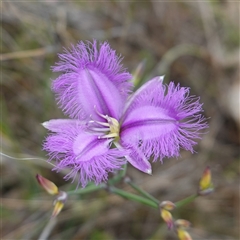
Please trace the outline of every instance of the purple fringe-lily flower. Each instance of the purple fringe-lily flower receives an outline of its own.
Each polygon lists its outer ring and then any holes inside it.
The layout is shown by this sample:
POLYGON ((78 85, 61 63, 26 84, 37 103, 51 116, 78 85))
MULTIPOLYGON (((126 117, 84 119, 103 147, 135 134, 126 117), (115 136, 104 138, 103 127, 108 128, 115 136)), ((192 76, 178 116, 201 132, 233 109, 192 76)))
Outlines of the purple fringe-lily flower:
POLYGON ((78 177, 78 183, 85 187, 89 181, 93 181, 97 184, 107 180, 109 172, 113 172, 120 169, 127 161, 138 169, 148 174, 152 172, 149 158, 153 157, 153 161, 167 157, 179 157, 181 148, 194 152, 193 147, 196 143, 196 139, 199 139, 201 130, 207 128, 205 118, 201 115, 202 107, 198 98, 189 95, 189 88, 181 87, 171 82, 167 85, 163 85, 163 77, 157 77, 149 81, 134 93, 130 95, 132 86, 130 82, 131 76, 120 64, 121 60, 106 42, 100 45, 99 50, 96 41, 92 43, 80 43, 70 51, 59 55, 61 61, 52 69, 56 72, 64 72, 53 83, 53 90, 56 94, 59 105, 62 109, 71 119, 60 119, 47 121, 42 125, 52 132, 47 138, 44 144, 44 149, 49 152, 50 160, 55 159, 56 163, 56 171, 65 168, 70 168, 71 172, 65 177, 66 179, 78 177))

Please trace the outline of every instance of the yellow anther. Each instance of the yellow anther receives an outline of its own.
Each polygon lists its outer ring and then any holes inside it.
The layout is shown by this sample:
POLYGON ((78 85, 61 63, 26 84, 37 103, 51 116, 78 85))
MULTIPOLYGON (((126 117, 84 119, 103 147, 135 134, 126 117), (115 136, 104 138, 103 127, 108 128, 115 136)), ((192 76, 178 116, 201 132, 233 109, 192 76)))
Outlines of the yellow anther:
POLYGON ((92 119, 92 120, 88 122, 90 124, 89 126, 89 130, 91 130, 95 132, 100 132, 101 134, 102 135, 98 136, 99 139, 108 138, 118 138, 119 136, 120 126, 118 120, 112 117, 107 116, 109 115, 104 115, 99 112, 94 105, 95 112, 96 110, 97 115, 104 119, 106 121, 96 121, 92 119), (99 125, 99 127, 97 126, 95 125, 99 125), (91 124, 92 124, 94 125, 91 126, 91 124))
POLYGON ((119 136, 119 132, 120 126, 118 121, 114 118, 108 117, 107 115, 107 120, 109 124, 110 132, 110 134, 116 135, 114 136, 117 137, 119 136))

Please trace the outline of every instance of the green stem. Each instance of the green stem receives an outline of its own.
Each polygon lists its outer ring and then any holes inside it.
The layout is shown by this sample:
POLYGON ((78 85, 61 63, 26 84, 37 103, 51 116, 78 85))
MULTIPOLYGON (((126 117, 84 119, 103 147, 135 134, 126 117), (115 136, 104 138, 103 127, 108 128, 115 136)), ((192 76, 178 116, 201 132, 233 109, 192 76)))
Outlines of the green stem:
POLYGON ((125 180, 126 183, 130 185, 130 186, 141 194, 145 197, 151 200, 157 204, 159 204, 159 201, 151 195, 142 189, 140 188, 128 178, 128 179, 125 180))
POLYGON ((124 168, 120 171, 119 171, 118 175, 117 175, 108 181, 109 186, 110 185, 113 185, 118 182, 125 176, 127 169, 127 164, 126 164, 122 167, 124 168))
POLYGON ((193 194, 195 195, 192 195, 186 198, 175 203, 176 207, 178 208, 190 203, 195 200, 198 195, 197 194, 193 194))
POLYGON ((72 191, 67 192, 68 195, 75 194, 84 194, 89 193, 102 189, 106 188, 106 184, 102 183, 104 184, 101 184, 97 185, 97 186, 93 184, 89 185, 85 188, 83 189, 79 189, 72 191))
MULTIPOLYGON (((91 183, 83 189, 79 189, 72 191, 68 191, 67 193, 68 195, 77 194, 85 194, 89 193, 102 189, 107 188, 107 184, 105 184, 103 183, 96 186, 95 184, 91 183)), ((127 167, 126 163, 123 167, 124 168, 120 171, 119 171, 118 175, 117 175, 113 178, 108 181, 109 186, 110 185, 113 185, 118 182, 125 176, 127 168, 127 167)))
POLYGON ((109 191, 112 193, 114 193, 124 198, 138 202, 149 206, 154 208, 158 208, 158 203, 152 201, 152 200, 136 195, 125 191, 111 186, 110 188, 109 186, 109 191))

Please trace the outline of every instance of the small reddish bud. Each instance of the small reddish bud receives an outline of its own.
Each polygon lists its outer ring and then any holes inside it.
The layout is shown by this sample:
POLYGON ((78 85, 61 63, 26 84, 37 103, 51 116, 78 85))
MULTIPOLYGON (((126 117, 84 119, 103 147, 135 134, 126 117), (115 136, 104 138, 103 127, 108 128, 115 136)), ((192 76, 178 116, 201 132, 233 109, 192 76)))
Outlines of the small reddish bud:
POLYGON ((205 169, 199 183, 199 187, 198 194, 201 195, 205 195, 210 194, 214 190, 211 178, 211 171, 209 167, 205 167, 207 168, 205 169))
POLYGON ((58 188, 54 183, 38 174, 36 176, 38 182, 49 194, 53 195, 57 195, 59 193, 58 188))

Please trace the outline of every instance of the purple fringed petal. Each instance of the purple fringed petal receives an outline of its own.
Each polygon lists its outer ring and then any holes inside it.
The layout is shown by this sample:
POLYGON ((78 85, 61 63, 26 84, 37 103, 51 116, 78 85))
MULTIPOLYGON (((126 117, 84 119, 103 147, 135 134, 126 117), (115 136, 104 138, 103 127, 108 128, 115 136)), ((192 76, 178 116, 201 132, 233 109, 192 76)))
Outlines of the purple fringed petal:
POLYGON ((119 119, 125 101, 130 91, 131 85, 128 81, 131 77, 131 75, 125 71, 120 63, 122 59, 117 56, 115 51, 110 48, 109 44, 105 42, 100 45, 100 49, 98 50, 97 42, 93 40, 93 43, 88 42, 87 44, 81 42, 75 47, 73 46, 71 50, 59 55, 60 61, 53 67, 53 71, 63 73, 53 83, 52 89, 56 94, 58 102, 63 111, 71 117, 83 120, 89 120, 90 115, 95 118, 99 118, 94 109, 94 107, 102 114, 110 116, 119 119))
POLYGON ((133 145, 137 148, 138 147, 148 158, 152 155, 155 161, 159 156, 161 160, 163 157, 178 157, 180 154, 180 148, 183 148, 192 152, 193 152, 193 146, 197 143, 194 141, 200 137, 200 130, 207 128, 204 117, 200 113, 202 110, 202 104, 199 103, 199 99, 191 96, 189 96, 189 88, 180 87, 178 84, 176 87, 172 81, 169 85, 163 85, 162 78, 155 78, 142 86, 131 98, 127 104, 124 115, 122 119, 122 124, 120 134, 121 141, 127 145, 133 145))
POLYGON ((49 152, 50 160, 55 160, 57 165, 55 170, 60 170, 66 168, 71 169, 71 172, 65 177, 66 179, 73 178, 73 181, 79 174, 78 181, 84 188, 89 181, 93 181, 97 184, 107 180, 108 173, 121 169, 121 166, 126 162, 123 157, 126 153, 124 150, 110 149, 110 144, 111 140, 103 139, 98 139, 98 136, 86 132, 83 126, 76 121, 75 125, 71 120, 68 125, 66 121, 60 120, 63 124, 61 129, 58 120, 52 120, 46 123, 47 127, 55 131, 56 132, 47 137, 43 147, 47 151, 49 152))

